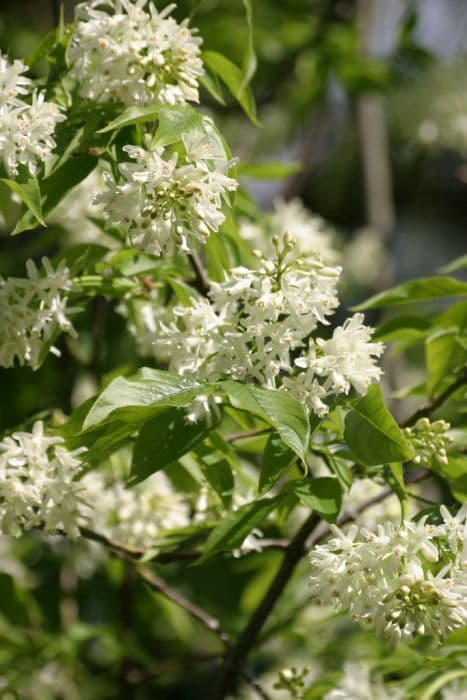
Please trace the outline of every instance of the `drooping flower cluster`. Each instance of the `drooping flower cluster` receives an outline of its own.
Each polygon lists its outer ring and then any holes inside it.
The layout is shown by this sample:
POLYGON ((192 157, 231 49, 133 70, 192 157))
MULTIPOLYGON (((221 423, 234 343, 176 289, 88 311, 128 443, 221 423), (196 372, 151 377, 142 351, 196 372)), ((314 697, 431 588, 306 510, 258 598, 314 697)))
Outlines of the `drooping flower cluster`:
POLYGON ((124 227, 132 244, 146 252, 158 255, 171 251, 176 247, 183 252, 192 252, 194 240, 204 242, 212 233, 217 231, 225 220, 222 205, 227 192, 235 190, 238 183, 226 174, 231 164, 220 149, 210 121, 205 117, 206 133, 196 130, 183 135, 185 150, 184 157, 161 147, 151 150, 129 145, 124 147, 125 152, 136 162, 119 164, 122 183, 116 183, 110 175, 105 177, 106 191, 95 195, 95 202, 104 205, 104 215, 112 224, 119 223, 124 227))
MULTIPOLYGON (((55 332, 59 329, 72 335, 76 334, 67 314, 77 312, 77 308, 67 308, 67 293, 73 289, 69 270, 63 261, 54 269, 49 260, 45 256, 42 260, 44 274, 40 273, 34 262, 30 259, 26 264, 28 278, 0 278, 0 311, 2 319, 0 326, 0 365, 4 367, 12 367, 16 357, 21 365, 27 364, 34 368, 38 366, 48 343, 52 342, 55 332)), ((53 346, 49 350, 59 353, 53 346)))
POLYGON ((291 235, 295 242, 297 251, 302 254, 318 253, 325 265, 335 265, 340 260, 340 254, 335 246, 337 235, 334 229, 321 217, 312 213, 305 207, 300 199, 295 198, 288 201, 277 199, 271 212, 265 215, 262 221, 252 222, 245 219, 240 222, 240 235, 254 247, 259 249, 266 255, 274 255, 273 236, 282 236, 287 233, 291 235))
POLYGON ((176 5, 172 4, 160 12, 146 0, 94 0, 79 4, 76 9, 77 22, 72 38, 68 56, 71 67, 70 76, 78 82, 81 96, 99 102, 115 101, 124 105, 166 103, 172 105, 189 101, 198 102, 198 79, 204 73, 199 51, 202 40, 196 36, 196 31, 188 27, 188 19, 179 24, 169 15, 176 5))
POLYGON ((183 495, 173 489, 169 480, 162 472, 156 473, 140 485, 127 489, 122 480, 96 471, 85 475, 80 482, 83 493, 83 497, 92 509, 92 526, 95 531, 112 539, 130 546, 149 548, 159 534, 163 531, 185 527, 190 523, 190 507, 183 495))
POLYGON ((316 255, 296 257, 292 239, 286 235, 282 242, 275 238, 276 256, 273 260, 260 259, 259 270, 253 270, 242 267, 231 269, 224 282, 211 282, 208 298, 193 297, 190 305, 169 308, 162 312, 160 305, 147 302, 140 305, 139 320, 131 326, 136 331, 144 326, 147 331, 142 333, 142 351, 151 349, 156 358, 167 362, 171 371, 209 381, 229 377, 239 380, 255 380, 272 388, 282 388, 290 392, 320 415, 324 415, 329 409, 323 399, 334 393, 348 394, 352 387, 363 395, 372 381, 377 380, 381 373, 374 360, 382 351, 382 344, 370 342, 371 329, 362 324, 363 315, 357 314, 335 330, 331 340, 309 338, 320 324, 329 324, 328 318, 338 306, 336 287, 340 269, 325 266, 316 255))
POLYGON ((438 420, 431 423, 428 418, 424 417, 418 420, 414 426, 405 428, 404 431, 405 436, 414 450, 415 454, 413 461, 417 464, 427 467, 432 465, 433 459, 443 464, 447 464, 448 460, 446 450, 451 442, 451 438, 446 433, 450 428, 450 424, 443 420, 438 420))
POLYGON ((31 80, 23 75, 29 69, 20 59, 10 63, 6 57, 0 54, 0 156, 9 175, 14 176, 18 174, 18 166, 24 166, 32 176, 38 171, 38 164, 48 159, 56 145, 53 136, 57 123, 65 119, 58 106, 45 100, 44 93, 35 91, 31 80))
POLYGON ((19 535, 22 531, 41 526, 47 533, 65 532, 72 539, 79 535, 78 521, 86 517, 86 507, 79 482, 74 481, 80 470, 82 461, 80 457, 85 448, 70 451, 63 446, 64 441, 61 437, 45 435, 43 421, 38 421, 34 424, 32 432, 16 432, 0 442, 0 509, 1 527, 4 533, 19 535))
POLYGON ((390 690, 385 686, 380 678, 371 679, 370 670, 366 665, 347 663, 344 667, 344 674, 339 686, 329 692, 324 696, 323 700, 403 700, 403 692, 390 690))
POLYGON ((399 528, 390 523, 378 526, 376 533, 352 526, 346 534, 333 525, 334 538, 324 545, 316 547, 311 554, 312 574, 311 580, 316 602, 333 606, 336 611, 347 611, 356 621, 376 629, 377 633, 396 639, 409 638, 416 634, 429 634, 439 638, 467 623, 467 528, 465 522, 467 515, 467 506, 462 507, 454 518, 445 506, 440 506, 443 522, 439 525, 428 524, 426 516, 416 522, 406 521, 399 528))

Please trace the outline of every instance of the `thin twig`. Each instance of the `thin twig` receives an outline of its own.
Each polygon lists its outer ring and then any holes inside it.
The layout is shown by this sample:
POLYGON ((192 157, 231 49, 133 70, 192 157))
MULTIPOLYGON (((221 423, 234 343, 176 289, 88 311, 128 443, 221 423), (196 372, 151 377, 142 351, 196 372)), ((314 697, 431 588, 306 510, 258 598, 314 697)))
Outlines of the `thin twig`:
POLYGON ((223 438, 228 443, 259 436, 270 433, 272 430, 272 428, 263 428, 261 429, 253 429, 246 431, 238 432, 229 434, 223 438))
POLYGON ((467 368, 465 368, 454 382, 449 385, 445 390, 431 401, 418 409, 410 416, 406 420, 402 422, 401 427, 407 427, 412 425, 417 422, 418 419, 429 416, 433 413, 454 393, 460 388, 465 385, 467 385, 467 368))
POLYGON ((195 273, 196 281, 196 285, 198 290, 203 296, 207 296, 209 289, 209 281, 205 271, 201 260, 197 253, 192 253, 187 256, 192 266, 195 273))
POLYGON ((219 621, 208 613, 203 609, 170 587, 165 580, 161 578, 149 568, 141 566, 136 566, 136 570, 140 577, 148 584, 151 589, 160 593, 166 598, 174 603, 183 609, 200 622, 205 627, 216 635, 225 645, 229 645, 230 641, 229 635, 221 629, 219 621))

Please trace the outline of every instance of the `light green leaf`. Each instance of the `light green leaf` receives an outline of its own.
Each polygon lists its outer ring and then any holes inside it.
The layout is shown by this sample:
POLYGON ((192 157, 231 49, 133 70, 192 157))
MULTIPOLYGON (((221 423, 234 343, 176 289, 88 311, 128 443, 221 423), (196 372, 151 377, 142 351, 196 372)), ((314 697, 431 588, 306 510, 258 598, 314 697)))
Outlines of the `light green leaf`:
POLYGON ((425 346, 426 367, 428 376, 427 381, 427 392, 431 397, 441 392, 443 388, 466 362, 467 358, 467 353, 460 340, 458 327, 453 329, 445 329, 438 331, 427 339, 425 346))
POLYGON ((214 426, 201 421, 197 423, 189 423, 186 419, 186 411, 173 407, 164 410, 144 424, 139 433, 134 446, 130 478, 132 484, 139 482, 147 478, 152 474, 171 464, 188 452, 199 443, 207 437, 214 426))
POLYGON ((206 385, 202 386, 194 380, 178 376, 165 371, 143 368, 130 378, 119 377, 110 383, 98 397, 84 420, 83 429, 86 430, 110 418, 133 422, 139 422, 143 419, 150 417, 152 411, 157 411, 159 407, 176 406, 181 407, 189 405, 202 387, 204 393, 208 389, 206 385))
POLYGON ((257 60, 254 45, 253 16, 253 10, 251 0, 242 0, 245 8, 247 27, 248 28, 246 46, 242 62, 243 74, 243 78, 241 83, 240 90, 244 91, 251 81, 257 67, 257 60))
POLYGON ((375 295, 364 302, 354 307, 353 310, 358 311, 374 308, 380 308, 393 305, 406 304, 419 302, 434 299, 453 296, 467 296, 467 283, 452 277, 440 277, 420 278, 407 282, 375 295))
POLYGON ((258 489, 259 493, 262 495, 271 489, 274 485, 290 467, 296 459, 296 454, 289 446, 285 444, 277 432, 273 432, 269 437, 263 454, 258 489))
POLYGON ((450 274, 458 271, 467 268, 467 254, 459 257, 444 266, 440 268, 440 272, 446 274, 450 274))
MULTIPOLYGON (((21 200, 34 217, 33 226, 36 221, 42 226, 46 225, 43 218, 41 199, 41 194, 38 182, 36 178, 31 178, 28 182, 21 184, 15 181, 5 178, 1 178, 0 181, 19 196, 21 200)), ((19 232, 15 227, 14 233, 19 232)))
POLYGON ((129 107, 122 112, 122 114, 107 125, 98 131, 98 133, 105 133, 131 125, 157 120, 161 109, 163 105, 155 104, 157 105, 133 106, 129 107))
POLYGON ((270 179, 282 179, 290 176, 291 175, 302 171, 304 165, 300 162, 265 161, 267 162, 240 164, 237 168, 237 172, 239 176, 247 176, 252 178, 269 180, 270 179))
POLYGON ((321 517, 330 522, 335 522, 341 510, 343 491, 338 479, 330 477, 321 477, 323 478, 306 479, 293 482, 293 490, 295 494, 301 502, 315 512, 321 517))
POLYGON ((237 100, 249 118, 257 126, 261 126, 256 115, 256 109, 252 93, 248 87, 242 87, 243 79, 243 75, 241 69, 230 60, 218 52, 212 51, 207 51, 203 53, 203 59, 208 68, 215 74, 219 76, 220 80, 224 83, 232 94, 237 100))
POLYGON ((304 460, 310 437, 310 428, 307 414, 302 404, 285 392, 228 380, 221 383, 234 407, 248 412, 259 417, 277 430, 283 441, 287 445, 300 457, 304 460))
MULTIPOLYGON (((42 207, 42 213, 44 217, 50 214, 68 192, 77 185, 89 175, 96 165, 97 159, 93 157, 83 156, 76 156, 69 159, 61 166, 54 170, 52 174, 41 181, 42 207)), ((22 214, 13 232, 15 234, 34 228, 36 224, 36 215, 29 209, 22 214)))
POLYGON ((386 463, 402 462, 411 458, 413 453, 402 432, 391 414, 385 406, 379 385, 373 384, 365 397, 352 401, 353 409, 346 415, 345 422, 344 438, 357 460, 370 467, 386 463))

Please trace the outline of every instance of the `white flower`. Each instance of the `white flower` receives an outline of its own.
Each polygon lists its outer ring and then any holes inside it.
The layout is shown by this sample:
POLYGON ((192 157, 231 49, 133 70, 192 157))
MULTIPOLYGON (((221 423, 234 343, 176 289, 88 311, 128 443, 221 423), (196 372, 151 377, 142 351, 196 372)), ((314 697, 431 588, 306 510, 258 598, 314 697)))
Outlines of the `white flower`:
POLYGON ((22 531, 35 527, 43 527, 47 533, 51 533, 64 531, 71 538, 79 536, 79 518, 85 517, 85 509, 81 494, 81 487, 74 479, 81 467, 80 456, 86 448, 80 448, 71 452, 62 446, 64 441, 61 437, 45 435, 42 421, 38 421, 34 424, 32 432, 17 432, 0 442, 0 506, 1 526, 4 532, 17 535, 22 531))
POLYGON ((205 242, 212 232, 217 232, 226 218, 221 208, 227 192, 235 190, 238 183, 226 174, 231 164, 224 156, 223 162, 201 160, 193 162, 174 153, 170 156, 162 146, 152 150, 128 145, 123 148, 135 162, 121 163, 119 168, 123 181, 118 185, 108 173, 105 177, 106 191, 95 195, 95 202, 103 205, 104 215, 111 224, 120 223, 125 229, 132 244, 146 252, 158 255, 171 251, 176 247, 185 252, 192 252, 194 240, 205 242))
POLYGON ((198 81, 203 72, 200 50, 201 40, 194 29, 189 29, 187 19, 180 24, 168 15, 176 5, 170 5, 160 12, 146 0, 94 0, 76 6, 76 23, 67 57, 71 66, 70 76, 78 82, 80 95, 93 101, 102 102, 114 101, 125 105, 163 103, 172 105, 188 101, 198 102, 198 81))
POLYGON ((465 542, 465 508, 456 519, 446 517, 445 525, 435 526, 426 523, 426 517, 417 522, 406 521, 399 528, 388 522, 378 526, 376 532, 360 530, 355 526, 346 534, 332 526, 335 537, 326 544, 315 548, 311 554, 313 591, 317 602, 347 611, 356 621, 375 628, 377 632, 396 639, 409 638, 417 634, 428 634, 441 638, 453 630, 467 624, 467 574, 462 553, 457 549, 453 558, 452 538, 454 530, 457 543, 465 542), (446 540, 451 544, 446 548, 446 540))
POLYGON ((403 696, 401 692, 391 691, 384 687, 381 679, 377 678, 372 680, 370 676, 370 669, 364 665, 348 663, 344 667, 344 675, 338 687, 328 693, 324 696, 323 700, 402 700, 403 696))
POLYGON ((80 481, 83 492, 83 497, 92 509, 92 526, 94 530, 114 540, 131 546, 149 548, 161 532, 184 527, 190 524, 190 509, 183 495, 173 489, 167 477, 161 472, 154 474, 143 483, 132 488, 126 488, 121 480, 101 471, 94 471, 86 474, 80 481))
POLYGON ((259 223, 253 223, 247 220, 240 221, 240 234, 244 239, 267 255, 273 254, 272 237, 276 235, 282 236, 287 233, 291 236, 295 243, 297 251, 300 255, 318 254, 326 265, 334 265, 339 262, 340 255, 335 246, 336 240, 336 232, 325 220, 309 211, 298 197, 287 201, 281 199, 275 200, 273 211, 266 214, 259 223))
MULTIPOLYGON (((27 364, 34 368, 38 367, 48 343, 53 341, 56 331, 61 330, 73 336, 77 335, 67 315, 80 310, 75 308, 67 308, 67 293, 73 290, 69 270, 63 261, 54 269, 48 259, 44 257, 41 261, 45 272, 41 274, 31 259, 26 264, 28 278, 0 278, 0 312, 3 320, 0 326, 0 365, 4 367, 12 367, 16 357, 21 365, 27 364)), ((59 352, 51 347, 51 351, 59 352)))
POLYGON ((33 82, 22 75, 28 69, 21 61, 15 60, 11 65, 6 58, 0 54, 0 156, 9 175, 14 176, 18 174, 18 166, 23 165, 31 175, 36 175, 38 163, 48 159, 56 145, 53 136, 57 123, 65 119, 57 104, 45 101, 44 93, 33 91, 33 82))
POLYGON ((371 342, 372 329, 363 325, 363 314, 354 314, 354 316, 346 320, 342 327, 336 327, 330 340, 317 339, 316 344, 321 352, 309 364, 317 375, 326 377, 325 388, 330 388, 337 393, 348 393, 352 387, 361 395, 365 395, 372 381, 378 381, 383 371, 375 363, 374 357, 379 357, 383 351, 383 344, 378 342, 371 342))

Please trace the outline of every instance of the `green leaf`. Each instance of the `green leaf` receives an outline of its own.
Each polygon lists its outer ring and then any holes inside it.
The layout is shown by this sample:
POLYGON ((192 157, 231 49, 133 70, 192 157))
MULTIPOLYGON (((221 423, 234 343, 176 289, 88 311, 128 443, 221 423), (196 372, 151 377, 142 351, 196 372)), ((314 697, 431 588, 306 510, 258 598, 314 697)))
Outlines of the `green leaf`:
POLYGON ((452 274, 450 273, 456 272, 462 269, 467 269, 467 254, 459 257, 455 259, 448 264, 440 268, 440 272, 447 274, 452 274))
POLYGON ((253 10, 251 0, 242 0, 245 8, 247 27, 248 28, 246 46, 242 62, 243 76, 240 88, 243 92, 251 80, 257 68, 257 60, 254 45, 253 16, 253 10))
POLYGON ((282 179, 299 172, 303 171, 303 164, 300 162, 294 162, 266 161, 267 162, 241 164, 237 166, 237 172, 239 176, 245 176, 258 179, 282 179))
POLYGON ((74 275, 81 273, 84 270, 93 268, 108 252, 108 248, 101 245, 83 243, 68 247, 54 258, 54 264, 64 260, 74 275))
POLYGON ((166 146, 180 141, 182 134, 188 132, 194 128, 204 129, 203 115, 188 104, 181 105, 161 105, 133 106, 128 108, 117 118, 101 129, 99 133, 104 133, 132 125, 158 120, 158 127, 155 136, 155 141, 158 145, 166 146))
POLYGON ((419 302, 434 299, 453 296, 462 296, 467 295, 467 283, 452 277, 440 277, 420 278, 407 282, 375 295, 353 308, 353 310, 358 311, 374 308, 380 308, 393 305, 406 304, 419 302))
POLYGON ((460 342, 459 333, 459 329, 455 328, 453 329, 444 329, 437 332, 428 338, 425 345, 425 353, 427 373, 427 392, 431 397, 441 392, 443 388, 452 378, 465 363, 467 359, 467 352, 460 342))
POLYGON ((234 407, 257 416, 276 429, 285 444, 291 448, 295 453, 304 460, 310 437, 310 428, 307 414, 303 406, 294 398, 285 392, 228 380, 221 383, 234 407))
POLYGON ((212 488, 219 496, 223 505, 227 509, 231 507, 232 495, 234 488, 234 480, 228 446, 217 433, 212 433, 203 443, 196 446, 193 451, 197 463, 208 482, 212 488))
POLYGON ((86 430, 106 420, 110 417, 131 422, 138 422, 149 417, 151 413, 163 406, 186 406, 190 404, 201 388, 206 392, 207 388, 194 380, 178 376, 165 371, 143 368, 130 378, 119 377, 110 383, 98 397, 84 420, 83 429, 86 430))
POLYGON ((107 133, 111 131, 135 124, 144 123, 150 121, 154 121, 158 119, 162 105, 157 104, 158 105, 133 106, 129 107, 123 111, 121 115, 99 130, 98 133, 107 133))
MULTIPOLYGON (((59 167, 48 177, 41 181, 42 205, 42 211, 44 218, 52 211, 69 191, 87 177, 96 165, 97 160, 93 157, 83 156, 75 156, 68 159, 64 164, 59 167)), ((16 234, 35 227, 36 215, 33 216, 31 211, 28 210, 23 213, 12 233, 16 234)))
POLYGON ((274 485, 290 467, 296 458, 296 454, 289 446, 285 444, 280 436, 277 432, 273 432, 269 437, 263 455, 259 480, 258 491, 262 495, 271 489, 274 485))
POLYGON ((338 479, 330 477, 321 477, 323 478, 306 479, 293 482, 293 490, 300 502, 314 511, 321 517, 330 522, 335 522, 341 510, 343 491, 338 479))
POLYGON ((404 340, 408 338, 421 338, 425 337, 427 331, 431 328, 432 324, 429 319, 424 318, 420 316, 410 315, 403 315, 388 320, 378 325, 373 334, 373 340, 381 340, 387 342, 395 340, 404 340))
POLYGON ((267 498, 258 500, 240 507, 235 511, 231 513, 218 524, 211 533, 205 545, 202 556, 197 563, 204 561, 209 557, 218 552, 223 551, 229 551, 240 546, 249 533, 256 527, 260 525, 267 516, 284 501, 285 494, 281 494, 272 498, 267 498))
POLYGON ((388 463, 405 461, 411 458, 413 453, 402 432, 391 414, 385 406, 379 385, 373 384, 365 397, 352 401, 353 409, 346 415, 345 422, 344 439, 357 459, 365 465, 372 466, 388 463))
MULTIPOLYGON (((41 199, 41 194, 38 182, 36 178, 31 178, 28 182, 21 184, 15 181, 1 177, 0 181, 19 196, 24 205, 25 205, 34 218, 32 220, 34 225, 36 221, 42 226, 46 225, 43 218, 41 199)), ((18 232, 16 227, 13 233, 18 232)))
POLYGON ((139 433, 134 446, 130 478, 132 484, 139 482, 174 462, 207 437, 214 426, 205 422, 191 423, 187 422, 185 411, 174 407, 163 411, 145 423, 139 433))
POLYGON ((208 67, 214 74, 218 75, 220 79, 227 87, 231 93, 237 100, 249 118, 257 126, 261 126, 256 115, 256 109, 253 95, 248 87, 243 87, 243 81, 244 77, 240 68, 229 59, 217 52, 213 51, 207 51, 203 53, 203 60, 208 67))

